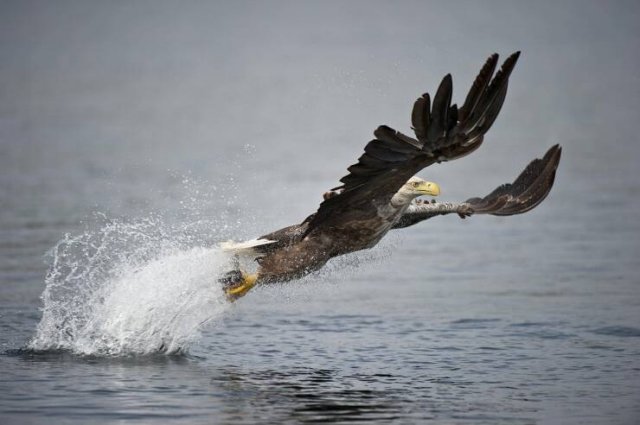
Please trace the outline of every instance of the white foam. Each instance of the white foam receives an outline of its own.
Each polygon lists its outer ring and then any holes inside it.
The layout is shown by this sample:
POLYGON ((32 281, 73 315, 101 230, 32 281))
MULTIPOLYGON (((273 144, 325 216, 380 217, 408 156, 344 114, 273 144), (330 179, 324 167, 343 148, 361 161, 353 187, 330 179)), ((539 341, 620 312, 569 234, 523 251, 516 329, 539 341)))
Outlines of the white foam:
POLYGON ((72 237, 67 235, 51 252, 53 261, 46 279, 46 288, 43 294, 43 316, 29 348, 36 350, 66 350, 85 355, 134 355, 158 352, 169 353, 184 352, 199 337, 202 327, 223 313, 229 305, 217 280, 232 267, 230 256, 217 248, 190 247, 174 235, 167 234, 157 223, 148 220, 132 224, 110 222, 99 230, 72 237))

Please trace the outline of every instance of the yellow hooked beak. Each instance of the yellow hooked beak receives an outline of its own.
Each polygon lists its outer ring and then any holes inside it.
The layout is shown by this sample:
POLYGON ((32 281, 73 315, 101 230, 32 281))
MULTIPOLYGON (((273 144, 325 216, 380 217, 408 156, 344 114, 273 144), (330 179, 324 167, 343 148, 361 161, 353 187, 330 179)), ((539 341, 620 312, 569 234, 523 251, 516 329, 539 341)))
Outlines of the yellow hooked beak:
POLYGON ((437 196, 440 194, 440 189, 439 185, 433 182, 424 181, 419 183, 419 184, 413 188, 422 195, 437 196))

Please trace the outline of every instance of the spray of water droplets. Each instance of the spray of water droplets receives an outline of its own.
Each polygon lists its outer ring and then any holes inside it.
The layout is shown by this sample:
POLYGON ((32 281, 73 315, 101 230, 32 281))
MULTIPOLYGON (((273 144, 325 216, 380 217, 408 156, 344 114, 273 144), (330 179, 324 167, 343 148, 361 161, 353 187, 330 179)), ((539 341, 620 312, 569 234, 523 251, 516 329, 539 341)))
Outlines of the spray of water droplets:
MULTIPOLYGON (((234 268, 234 258, 216 247, 218 242, 232 238, 238 240, 251 236, 241 233, 253 223, 252 218, 240 217, 238 203, 211 187, 221 211, 204 213, 206 201, 199 185, 185 178, 183 199, 176 203, 181 206, 173 217, 158 213, 146 213, 145 218, 132 219, 114 218, 98 213, 85 227, 84 231, 75 235, 68 234, 49 252, 50 266, 46 277, 41 322, 27 348, 34 351, 64 350, 80 355, 113 356, 143 355, 159 353, 172 354, 184 353, 199 338, 204 327, 219 318, 230 306, 218 281, 225 273, 234 268)), ((386 250, 343 257, 331 262, 323 273, 312 278, 316 285, 332 274, 343 276, 355 270, 360 262, 376 261, 388 254, 386 250)), ((228 189, 235 193, 232 181, 228 189)))
POLYGON ((169 220, 161 214, 149 214, 143 219, 113 219, 97 213, 80 235, 67 235, 49 252, 50 266, 45 280, 46 287, 42 296, 43 303, 42 318, 28 348, 35 351, 64 350, 83 355, 114 356, 159 353, 183 353, 198 338, 203 327, 221 315, 229 306, 217 279, 232 268, 232 258, 217 248, 215 243, 234 231, 222 220, 213 221, 202 218, 193 201, 189 208, 181 210, 182 220, 169 220))

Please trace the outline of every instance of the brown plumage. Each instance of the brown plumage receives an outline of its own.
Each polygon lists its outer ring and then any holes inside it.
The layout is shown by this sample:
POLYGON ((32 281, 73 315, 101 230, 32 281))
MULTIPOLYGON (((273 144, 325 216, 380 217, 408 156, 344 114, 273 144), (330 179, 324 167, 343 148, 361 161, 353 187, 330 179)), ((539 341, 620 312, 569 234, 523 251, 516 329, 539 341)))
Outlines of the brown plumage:
POLYGON ((375 139, 369 142, 357 162, 348 168, 349 173, 340 179, 342 185, 327 192, 317 211, 299 224, 287 227, 261 237, 262 242, 250 250, 257 255, 259 264, 257 283, 263 283, 289 280, 300 277, 321 267, 332 257, 372 247, 391 229, 406 227, 437 215, 456 213, 463 218, 473 214, 512 215, 528 211, 543 201, 552 188, 562 149, 557 145, 550 148, 543 158, 532 161, 513 183, 502 185, 483 198, 472 198, 460 204, 413 201, 420 194, 438 194, 437 186, 411 177, 419 171, 435 163, 456 159, 471 153, 483 143, 484 136, 494 122, 505 100, 509 78, 520 54, 516 52, 507 58, 498 72, 494 74, 498 61, 498 54, 490 55, 474 81, 461 108, 451 104, 453 83, 450 74, 444 77, 431 101, 429 94, 424 94, 415 101, 411 116, 412 127, 416 137, 412 138, 383 125, 374 131, 375 139))

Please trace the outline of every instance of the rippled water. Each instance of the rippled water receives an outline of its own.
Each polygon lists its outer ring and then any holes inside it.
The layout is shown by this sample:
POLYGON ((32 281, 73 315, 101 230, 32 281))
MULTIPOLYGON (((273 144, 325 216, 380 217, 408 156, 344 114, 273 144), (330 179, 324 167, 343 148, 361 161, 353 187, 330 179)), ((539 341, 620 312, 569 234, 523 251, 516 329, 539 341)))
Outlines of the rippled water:
POLYGON ((510 4, 365 3, 299 4, 134 3, 4 2, 0 8, 0 83, 0 415, 2 423, 249 423, 354 422, 525 424, 635 424, 640 419, 640 285, 637 262, 640 245, 637 120, 640 81, 630 70, 638 68, 638 7, 630 4, 510 4), (334 185, 380 123, 406 130, 412 99, 452 71, 457 101, 485 57, 495 49, 504 54, 523 49, 505 106, 484 146, 471 157, 422 172, 442 186, 442 199, 455 201, 482 194, 513 178, 528 161, 559 141, 564 148, 555 189, 538 209, 519 217, 441 217, 392 234, 373 250, 334 260, 323 270, 298 282, 257 289, 233 305, 225 301, 215 281, 231 261, 215 247, 223 240, 249 238, 300 220, 315 209, 324 190, 334 185))

